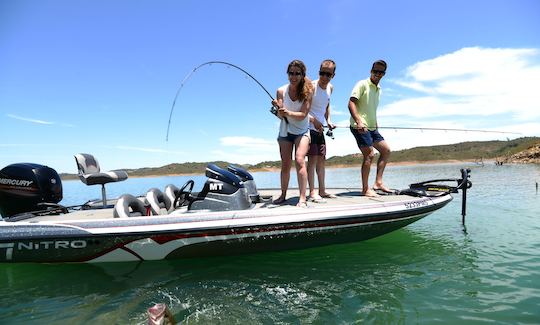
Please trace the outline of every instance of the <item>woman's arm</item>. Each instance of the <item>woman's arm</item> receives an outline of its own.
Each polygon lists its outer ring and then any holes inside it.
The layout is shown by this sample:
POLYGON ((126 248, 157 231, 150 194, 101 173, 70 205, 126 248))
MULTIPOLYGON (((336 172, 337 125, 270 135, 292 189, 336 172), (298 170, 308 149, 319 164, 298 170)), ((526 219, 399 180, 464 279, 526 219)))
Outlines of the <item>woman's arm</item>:
POLYGON ((283 116, 293 118, 297 120, 302 120, 307 116, 309 112, 311 107, 312 93, 310 92, 307 97, 303 102, 300 111, 296 112, 291 111, 286 108, 287 107, 280 108, 280 111, 282 111, 283 116))

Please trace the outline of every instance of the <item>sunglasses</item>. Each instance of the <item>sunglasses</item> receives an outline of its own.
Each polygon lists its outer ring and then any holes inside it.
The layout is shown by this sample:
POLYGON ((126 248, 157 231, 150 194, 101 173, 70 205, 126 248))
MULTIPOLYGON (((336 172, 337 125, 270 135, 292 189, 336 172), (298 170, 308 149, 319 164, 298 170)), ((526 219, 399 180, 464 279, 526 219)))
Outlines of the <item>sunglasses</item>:
POLYGON ((322 76, 329 77, 327 78, 332 78, 333 74, 333 73, 321 71, 319 71, 319 75, 322 76))
POLYGON ((300 76, 303 74, 300 72, 292 72, 290 71, 286 73, 290 76, 300 76))
POLYGON ((374 74, 378 74, 383 75, 385 74, 385 71, 379 70, 372 70, 373 75, 374 74))

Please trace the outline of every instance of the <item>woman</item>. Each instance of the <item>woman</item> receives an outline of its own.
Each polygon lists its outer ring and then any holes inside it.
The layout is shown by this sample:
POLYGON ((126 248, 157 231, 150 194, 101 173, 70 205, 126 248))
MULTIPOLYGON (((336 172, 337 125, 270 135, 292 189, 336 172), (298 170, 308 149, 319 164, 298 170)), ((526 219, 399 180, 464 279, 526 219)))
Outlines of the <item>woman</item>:
POLYGON ((306 200, 307 172, 305 158, 310 145, 309 117, 308 115, 311 103, 312 95, 312 83, 306 76, 306 66, 301 60, 293 60, 288 66, 287 71, 289 83, 281 87, 277 91, 276 100, 272 101, 272 105, 277 108, 277 115, 281 120, 278 141, 280 150, 281 162, 281 196, 273 202, 276 204, 280 204, 286 201, 286 194, 290 178, 290 171, 292 163, 292 155, 294 147, 298 183, 300 194, 297 206, 302 207, 307 207, 306 200))

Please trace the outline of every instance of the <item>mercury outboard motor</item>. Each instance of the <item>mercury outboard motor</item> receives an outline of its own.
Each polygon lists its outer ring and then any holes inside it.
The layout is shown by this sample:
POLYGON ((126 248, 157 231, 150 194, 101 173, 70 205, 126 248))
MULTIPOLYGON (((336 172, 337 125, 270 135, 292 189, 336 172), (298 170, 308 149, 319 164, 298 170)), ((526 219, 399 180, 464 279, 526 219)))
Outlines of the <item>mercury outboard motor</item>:
POLYGON ((43 205, 49 203, 56 204, 62 200, 62 187, 61 180, 57 172, 53 169, 49 167, 37 164, 29 163, 15 163, 7 166, 0 171, 0 213, 3 217, 7 218, 20 213, 38 210, 43 210, 43 205))
POLYGON ((196 196, 187 198, 190 203, 187 209, 192 210, 210 210, 214 211, 237 210, 241 210, 250 208, 252 203, 243 182, 235 175, 229 171, 221 168, 213 164, 208 164, 206 170, 206 175, 208 178, 201 192, 196 196))

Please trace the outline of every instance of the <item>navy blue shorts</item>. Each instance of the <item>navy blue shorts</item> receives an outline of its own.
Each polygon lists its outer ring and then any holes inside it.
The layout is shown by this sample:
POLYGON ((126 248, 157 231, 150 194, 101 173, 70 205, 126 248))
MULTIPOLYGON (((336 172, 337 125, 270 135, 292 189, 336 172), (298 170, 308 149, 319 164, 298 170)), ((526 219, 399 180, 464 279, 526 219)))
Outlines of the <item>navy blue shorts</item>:
POLYGON ((350 128, 351 132, 354 136, 356 140, 357 144, 359 148, 364 147, 372 147, 374 143, 379 142, 384 140, 384 139, 377 129, 375 130, 369 130, 365 133, 364 134, 360 133, 358 129, 351 127, 350 128))

